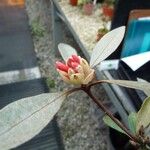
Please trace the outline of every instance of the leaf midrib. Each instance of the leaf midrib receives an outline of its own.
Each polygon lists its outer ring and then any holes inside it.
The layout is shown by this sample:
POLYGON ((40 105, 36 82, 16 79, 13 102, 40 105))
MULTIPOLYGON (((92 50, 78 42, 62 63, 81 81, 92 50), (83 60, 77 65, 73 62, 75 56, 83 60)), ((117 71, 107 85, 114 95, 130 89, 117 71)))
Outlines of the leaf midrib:
POLYGON ((34 115, 38 112, 42 110, 43 109, 48 106, 59 98, 65 95, 67 92, 66 92, 61 95, 57 97, 52 101, 48 103, 39 109, 35 111, 31 114, 25 118, 21 120, 6 130, 0 134, 1 137, 3 135, 10 131, 18 125, 24 121, 28 119, 34 115))
MULTIPOLYGON (((91 64, 92 69, 94 67, 96 66, 93 66, 98 59, 100 55, 101 56, 103 52, 104 52, 107 47, 110 47, 108 46, 112 43, 113 39, 114 41, 116 37, 120 35, 117 34, 114 38, 112 37, 110 41, 109 43, 108 41, 108 43, 101 52, 98 56, 93 63, 94 64, 91 64)), ((99 61, 99 63, 100 63, 100 62, 99 61)))

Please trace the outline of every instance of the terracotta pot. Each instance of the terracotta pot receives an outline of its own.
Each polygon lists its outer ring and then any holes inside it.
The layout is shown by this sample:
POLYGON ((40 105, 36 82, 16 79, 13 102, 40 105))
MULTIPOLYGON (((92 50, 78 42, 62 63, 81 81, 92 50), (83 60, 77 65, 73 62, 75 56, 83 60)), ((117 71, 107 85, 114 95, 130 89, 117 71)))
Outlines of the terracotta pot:
POLYGON ((77 4, 78 0, 70 0, 70 4, 73 6, 77 6, 77 4))
POLYGON ((112 18, 113 16, 114 9, 111 7, 107 5, 103 5, 105 6, 102 6, 102 11, 105 16, 112 18))
POLYGON ((84 4, 83 7, 83 11, 85 15, 91 15, 93 11, 94 5, 91 3, 86 3, 88 4, 84 4))

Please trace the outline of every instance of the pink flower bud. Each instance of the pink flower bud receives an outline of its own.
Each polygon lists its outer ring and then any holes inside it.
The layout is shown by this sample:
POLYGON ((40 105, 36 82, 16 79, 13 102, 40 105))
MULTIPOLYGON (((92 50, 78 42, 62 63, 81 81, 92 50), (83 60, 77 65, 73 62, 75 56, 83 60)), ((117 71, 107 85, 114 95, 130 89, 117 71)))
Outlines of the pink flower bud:
POLYGON ((80 63, 80 57, 76 55, 72 55, 73 60, 78 63, 80 63))
POLYGON ((56 68, 62 71, 68 72, 69 67, 66 65, 58 61, 56 63, 56 68))
POLYGON ((57 70, 62 78, 65 82, 77 85, 83 84, 87 84, 93 80, 94 76, 94 70, 90 68, 90 67, 87 61, 79 56, 76 55, 72 55, 66 62, 68 63, 64 64, 60 62, 56 62, 56 66, 57 70))

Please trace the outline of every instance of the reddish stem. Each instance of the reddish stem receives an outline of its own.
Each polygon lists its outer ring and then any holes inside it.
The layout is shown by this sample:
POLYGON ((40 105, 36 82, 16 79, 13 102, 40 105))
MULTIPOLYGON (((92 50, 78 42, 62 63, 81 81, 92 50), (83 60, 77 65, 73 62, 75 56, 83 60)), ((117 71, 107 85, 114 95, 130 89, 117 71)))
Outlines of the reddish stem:
POLYGON ((84 92, 87 93, 88 96, 96 103, 99 108, 103 110, 103 112, 109 116, 123 131, 128 135, 130 139, 137 143, 138 143, 138 141, 136 137, 130 133, 130 131, 126 128, 127 127, 123 125, 119 120, 115 118, 109 110, 99 101, 95 98, 91 92, 90 87, 92 86, 90 85, 88 86, 83 86, 81 87, 84 92))

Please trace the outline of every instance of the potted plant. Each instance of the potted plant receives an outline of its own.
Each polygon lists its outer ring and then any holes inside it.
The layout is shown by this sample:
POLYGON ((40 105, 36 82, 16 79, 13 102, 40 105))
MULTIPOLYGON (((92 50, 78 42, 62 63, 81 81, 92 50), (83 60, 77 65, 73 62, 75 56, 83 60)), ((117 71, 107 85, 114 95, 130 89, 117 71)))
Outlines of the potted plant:
POLYGON ((78 0, 69 0, 70 4, 73 6, 77 6, 78 2, 78 0))
POLYGON ((109 30, 107 29, 105 25, 103 25, 103 27, 99 29, 98 30, 96 37, 96 41, 98 42, 109 30))
POLYGON ((81 5, 83 10, 83 13, 86 15, 91 15, 93 11, 94 6, 91 0, 78 0, 78 5, 81 5))
POLYGON ((111 18, 113 17, 114 7, 114 0, 105 0, 103 4, 102 5, 102 11, 105 16, 111 18))

